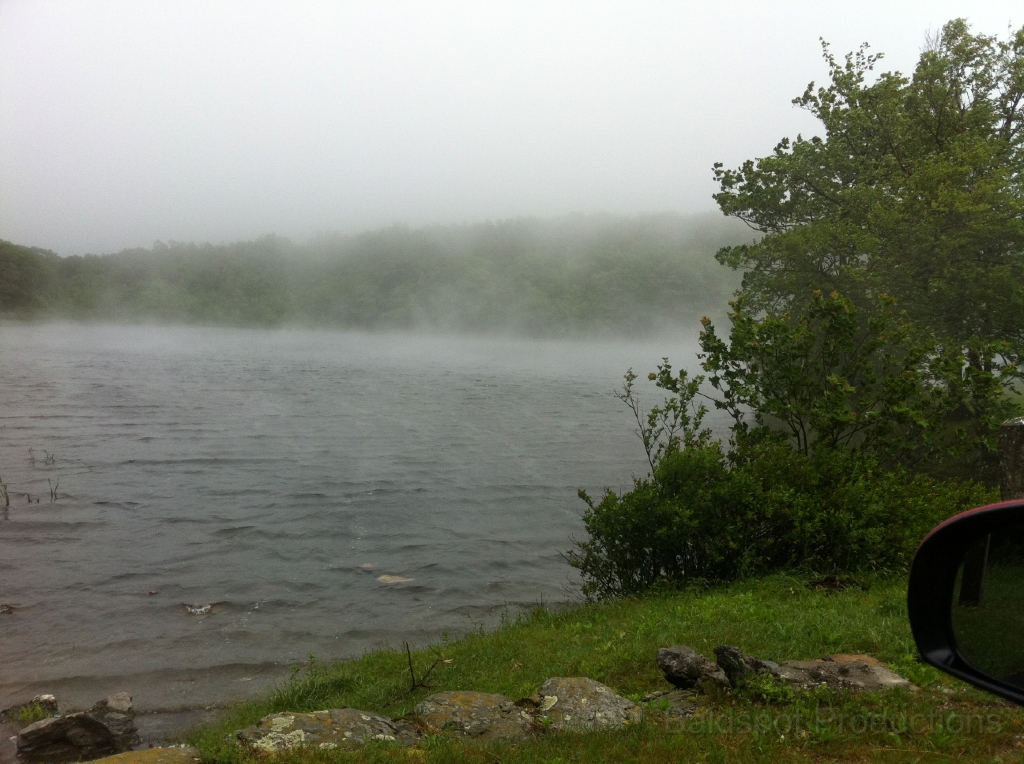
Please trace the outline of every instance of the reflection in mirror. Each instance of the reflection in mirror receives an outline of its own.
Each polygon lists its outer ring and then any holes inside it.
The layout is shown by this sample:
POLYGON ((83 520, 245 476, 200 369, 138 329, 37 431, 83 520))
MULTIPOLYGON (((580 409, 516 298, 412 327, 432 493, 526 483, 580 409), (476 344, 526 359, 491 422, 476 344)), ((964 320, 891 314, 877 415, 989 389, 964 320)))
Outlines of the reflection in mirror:
POLYGON ((957 647, 962 657, 975 668, 1004 682, 1024 688, 1024 571, 1024 521, 977 541, 966 554, 958 572, 952 605, 952 625, 957 647))

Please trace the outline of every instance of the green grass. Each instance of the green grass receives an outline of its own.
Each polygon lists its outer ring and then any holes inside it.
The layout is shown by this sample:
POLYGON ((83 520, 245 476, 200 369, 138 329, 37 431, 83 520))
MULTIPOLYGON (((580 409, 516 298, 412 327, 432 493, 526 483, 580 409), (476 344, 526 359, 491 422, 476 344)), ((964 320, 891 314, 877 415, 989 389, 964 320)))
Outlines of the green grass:
POLYGON ((461 689, 497 692, 515 699, 533 694, 550 676, 590 676, 635 700, 653 690, 669 689, 655 663, 657 648, 685 643, 708 656, 718 644, 732 644, 755 656, 776 660, 819 657, 835 652, 872 653, 923 688, 920 692, 795 694, 768 705, 749 695, 720 691, 708 696, 696 715, 687 721, 663 717, 654 703, 646 722, 621 731, 584 734, 550 734, 525 743, 472 746, 454 740, 429 739, 414 753, 372 745, 357 753, 303 750, 279 756, 282 762, 418 760, 434 762, 709 761, 1021 761, 1018 738, 1024 740, 1024 715, 993 697, 971 689, 918 662, 906 618, 904 581, 891 578, 865 582, 871 587, 832 594, 808 589, 805 579, 778 575, 719 588, 582 606, 555 613, 539 609, 490 633, 474 633, 412 654, 419 677, 439 656, 452 661, 434 668, 430 689, 411 691, 406 655, 398 650, 377 651, 356 660, 325 664, 314 661, 266 698, 237 705, 214 727, 196 730, 189 737, 209 763, 246 760, 248 755, 224 739, 232 732, 274 711, 309 711, 345 705, 399 717, 412 711, 415 704, 433 691, 461 689))
POLYGON ((31 703, 23 706, 17 710, 15 718, 18 726, 23 727, 27 726, 35 722, 50 717, 49 712, 39 703, 31 703))

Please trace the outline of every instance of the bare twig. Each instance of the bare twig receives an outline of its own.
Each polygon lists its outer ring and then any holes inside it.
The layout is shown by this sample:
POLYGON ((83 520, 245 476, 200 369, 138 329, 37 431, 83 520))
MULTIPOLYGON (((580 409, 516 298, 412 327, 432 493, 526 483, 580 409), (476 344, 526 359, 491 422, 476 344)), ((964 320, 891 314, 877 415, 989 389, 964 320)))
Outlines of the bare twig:
POLYGON ((429 689, 431 686, 426 681, 434 669, 440 664, 451 664, 452 660, 441 657, 437 657, 421 678, 417 680, 414 669, 411 653, 411 649, 408 642, 404 642, 405 649, 407 654, 408 663, 411 679, 411 685, 406 694, 413 692, 419 688, 429 689))

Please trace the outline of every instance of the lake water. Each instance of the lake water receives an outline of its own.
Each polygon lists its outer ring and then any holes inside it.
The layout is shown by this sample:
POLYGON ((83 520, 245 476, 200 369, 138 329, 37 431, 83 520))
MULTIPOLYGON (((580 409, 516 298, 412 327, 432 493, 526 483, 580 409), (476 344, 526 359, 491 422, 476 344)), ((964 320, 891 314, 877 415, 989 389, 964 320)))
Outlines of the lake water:
POLYGON ((0 474, 9 485, 11 506, 0 518, 0 601, 10 612, 0 614, 0 709, 39 692, 55 692, 65 705, 83 707, 113 691, 131 691, 140 710, 195 708, 255 692, 313 653, 320 659, 357 656, 379 645, 421 644, 498 622, 502 612, 573 598, 579 587, 573 572, 560 555, 582 531, 577 489, 626 488, 647 466, 627 408, 613 396, 627 367, 652 371, 661 355, 692 364, 693 335, 660 342, 555 342, 318 332, 64 325, 0 327, 0 474))

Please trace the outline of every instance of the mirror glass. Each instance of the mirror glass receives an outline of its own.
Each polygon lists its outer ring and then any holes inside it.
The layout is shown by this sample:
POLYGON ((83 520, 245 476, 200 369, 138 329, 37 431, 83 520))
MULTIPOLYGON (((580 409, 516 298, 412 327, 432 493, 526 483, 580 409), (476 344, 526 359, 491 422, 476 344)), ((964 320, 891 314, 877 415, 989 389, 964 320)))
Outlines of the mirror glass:
POLYGON ((952 606, 952 626, 958 649, 962 657, 975 668, 1005 682, 1024 688, 1024 572, 1024 521, 977 541, 961 561, 954 590, 952 606))

